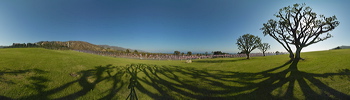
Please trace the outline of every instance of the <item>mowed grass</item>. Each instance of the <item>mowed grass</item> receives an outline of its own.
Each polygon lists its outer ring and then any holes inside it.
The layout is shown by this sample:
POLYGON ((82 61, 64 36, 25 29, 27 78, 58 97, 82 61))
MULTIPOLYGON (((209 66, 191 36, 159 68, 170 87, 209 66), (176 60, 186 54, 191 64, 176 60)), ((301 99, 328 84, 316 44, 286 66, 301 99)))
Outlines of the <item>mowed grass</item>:
POLYGON ((137 98, 141 100, 166 99, 263 99, 350 99, 350 69, 350 49, 310 52, 302 53, 303 60, 296 62, 288 63, 288 55, 283 55, 260 57, 253 57, 249 60, 242 58, 229 58, 201 59, 193 60, 193 63, 185 63, 185 61, 175 60, 142 60, 136 59, 116 58, 90 54, 67 50, 51 50, 39 48, 9 48, 0 50, 0 99, 31 99, 36 100, 43 99, 78 99, 83 100, 90 99, 128 99, 137 98))

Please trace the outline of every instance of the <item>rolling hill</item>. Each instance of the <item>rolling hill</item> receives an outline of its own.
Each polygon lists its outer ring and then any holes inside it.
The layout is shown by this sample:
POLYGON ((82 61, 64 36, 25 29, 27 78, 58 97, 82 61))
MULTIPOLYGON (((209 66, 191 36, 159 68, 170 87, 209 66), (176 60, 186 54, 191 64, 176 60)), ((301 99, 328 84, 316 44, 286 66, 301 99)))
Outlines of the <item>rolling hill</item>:
MULTIPOLYGON (((47 49, 64 50, 81 50, 98 51, 114 51, 125 52, 127 49, 122 47, 105 45, 97 45, 82 41, 63 41, 65 42, 59 41, 39 41, 41 42, 31 43, 13 43, 13 45, 8 47, 11 48, 17 48, 34 47, 42 47, 47 49)), ((138 52, 145 52, 147 51, 138 50, 138 52)), ((129 49, 132 53, 134 51, 133 49, 129 49)), ((0 48, 3 48, 1 45, 0 48)), ((6 47, 8 46, 3 46, 6 47)))
POLYGON ((339 46, 331 49, 331 50, 340 49, 350 49, 350 46, 346 46, 342 45, 344 46, 339 46))
POLYGON ((98 51, 102 51, 103 49, 103 48, 97 45, 92 44, 87 42, 79 41, 68 41, 64 42, 58 41, 43 41, 35 43, 40 45, 38 46, 41 46, 47 48, 64 47, 69 48, 67 49, 78 50, 85 50, 98 51))
MULTIPOLYGON (((129 48, 125 48, 116 46, 102 45, 97 45, 105 49, 109 49, 108 48, 112 50, 121 51, 125 51, 129 48)), ((139 52, 147 52, 142 50, 132 49, 128 49, 132 52, 135 50, 137 50, 139 52)))

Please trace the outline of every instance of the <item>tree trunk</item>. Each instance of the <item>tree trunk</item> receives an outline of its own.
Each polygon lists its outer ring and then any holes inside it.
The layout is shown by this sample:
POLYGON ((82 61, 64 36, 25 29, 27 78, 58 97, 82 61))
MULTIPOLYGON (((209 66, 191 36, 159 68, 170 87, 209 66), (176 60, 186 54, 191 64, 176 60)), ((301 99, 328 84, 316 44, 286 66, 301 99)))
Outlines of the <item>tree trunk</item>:
POLYGON ((263 52, 263 56, 265 56, 265 52, 263 52))
POLYGON ((287 51, 289 52, 289 56, 290 60, 294 60, 294 53, 291 51, 287 51))
POLYGON ((301 59, 300 55, 302 48, 297 48, 296 50, 295 59, 299 60, 300 59, 301 59))
POLYGON ((246 53, 247 59, 250 59, 250 57, 249 53, 246 53))
POLYGON ((297 65, 299 61, 299 59, 294 59, 292 63, 288 69, 291 71, 298 71, 297 65))

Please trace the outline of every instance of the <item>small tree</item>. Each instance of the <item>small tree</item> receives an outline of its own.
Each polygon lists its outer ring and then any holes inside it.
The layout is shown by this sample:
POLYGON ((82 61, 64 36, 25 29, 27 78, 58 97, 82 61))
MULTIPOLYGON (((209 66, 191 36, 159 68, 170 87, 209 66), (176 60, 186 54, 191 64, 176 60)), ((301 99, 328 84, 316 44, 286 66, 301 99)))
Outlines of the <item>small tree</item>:
POLYGON ((278 51, 275 52, 277 56, 278 55, 281 53, 278 51))
POLYGON ((180 51, 174 51, 174 55, 180 55, 180 51))
POLYGON ((130 53, 130 50, 128 49, 126 49, 126 53, 130 53))
POLYGON ((221 55, 223 53, 220 51, 213 51, 213 53, 212 51, 213 55, 221 55))
POLYGON ((251 51, 252 51, 258 47, 259 47, 259 44, 261 44, 261 39, 257 36, 256 36, 249 34, 244 34, 246 35, 241 36, 237 39, 237 43, 236 44, 238 45, 238 49, 244 51, 247 56, 247 59, 250 59, 250 55, 249 55, 251 51))
POLYGON ((266 23, 263 24, 262 30, 264 35, 269 35, 277 41, 289 52, 291 60, 296 59, 301 59, 300 53, 303 48, 315 43, 325 40, 332 37, 328 32, 332 30, 339 25, 336 16, 328 17, 323 16, 325 15, 319 15, 319 19, 316 13, 312 11, 312 9, 304 4, 300 5, 301 4, 295 4, 291 7, 292 6, 285 7, 279 10, 279 12, 275 15, 278 20, 271 19, 266 23), (290 45, 294 45, 296 49, 295 56, 290 46, 290 45))
POLYGON ((134 50, 134 53, 138 53, 138 51, 136 50, 134 50))
POLYGON ((260 43, 258 49, 262 51, 263 55, 264 56, 265 56, 265 52, 269 49, 270 49, 270 45, 267 43, 262 43, 261 45, 260 43))
POLYGON ((192 53, 193 52, 189 51, 188 50, 187 55, 192 55, 192 53))

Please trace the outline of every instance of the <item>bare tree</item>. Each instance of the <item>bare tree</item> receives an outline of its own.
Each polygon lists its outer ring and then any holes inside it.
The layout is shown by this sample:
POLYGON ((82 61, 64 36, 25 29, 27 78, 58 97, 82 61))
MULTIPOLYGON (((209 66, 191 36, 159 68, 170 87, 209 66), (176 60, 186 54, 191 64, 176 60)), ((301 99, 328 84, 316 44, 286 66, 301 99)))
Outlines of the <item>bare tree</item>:
POLYGON ((331 31, 339 25, 339 20, 338 22, 336 16, 326 17, 323 15, 318 15, 309 7, 304 4, 294 4, 292 7, 290 6, 280 9, 278 13, 274 15, 279 19, 277 20, 270 19, 267 23, 263 24, 262 30, 264 35, 268 35, 276 40, 289 52, 291 60, 294 59, 301 59, 300 53, 303 48, 315 43, 325 40, 333 36, 327 32, 331 31), (296 50, 294 55, 290 45, 295 45, 296 50))
POLYGON ((263 56, 265 56, 265 52, 269 49, 270 49, 270 45, 267 43, 262 43, 261 45, 260 43, 258 49, 262 51, 263 52, 263 56))
POLYGON ((255 36, 250 34, 246 34, 242 36, 241 36, 237 39, 237 43, 236 44, 238 45, 238 49, 244 51, 244 53, 247 55, 247 59, 250 59, 250 55, 249 55, 251 51, 252 51, 258 47, 259 47, 259 44, 261 44, 261 39, 257 36, 255 36))

